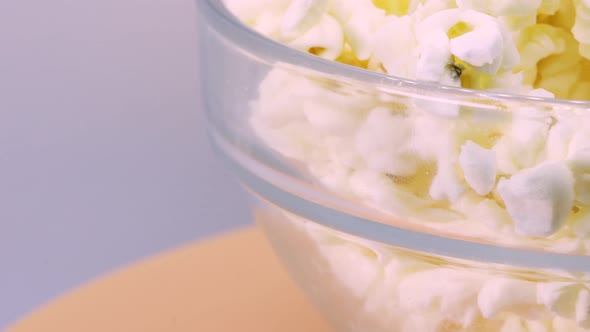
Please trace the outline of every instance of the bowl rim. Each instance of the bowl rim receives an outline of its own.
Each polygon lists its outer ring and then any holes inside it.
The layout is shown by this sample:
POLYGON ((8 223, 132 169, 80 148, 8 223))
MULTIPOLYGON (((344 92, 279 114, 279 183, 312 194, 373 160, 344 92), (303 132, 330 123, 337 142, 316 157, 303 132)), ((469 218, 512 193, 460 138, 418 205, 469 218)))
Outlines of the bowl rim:
MULTIPOLYGON (((348 214, 304 198, 300 195, 268 181, 265 177, 246 165, 253 162, 265 169, 264 174, 268 174, 274 170, 262 162, 248 161, 248 156, 236 157, 236 151, 225 142, 221 146, 216 142, 227 141, 217 127, 208 118, 210 135, 210 139, 225 163, 242 182, 265 198, 269 198, 280 207, 286 207, 290 211, 332 229, 388 245, 426 253, 479 262, 540 269, 563 270, 570 272, 590 272, 590 255, 568 254, 544 251, 536 248, 521 248, 484 243, 472 240, 463 240, 433 232, 415 230, 389 224, 385 224, 362 216, 348 214), (228 153, 230 149, 235 151, 228 153)), ((533 103, 543 107, 548 106, 557 108, 590 111, 590 101, 582 101, 526 96, 452 87, 410 80, 383 74, 323 59, 319 57, 292 49, 262 35, 243 24, 224 6, 222 0, 196 0, 199 7, 199 19, 207 21, 205 25, 213 28, 220 36, 241 48, 240 50, 272 65, 277 61, 316 71, 328 75, 334 75, 357 82, 363 82, 374 86, 397 89, 406 88, 430 92, 469 98, 477 97, 514 102, 533 103)), ((285 178, 292 183, 297 182, 275 170, 276 176, 285 178)))
POLYGON ((436 83, 414 80, 373 71, 329 60, 291 48, 261 34, 243 23, 224 5, 223 0, 196 0, 200 8, 205 9, 209 15, 205 16, 209 25, 213 25, 217 28, 230 29, 223 36, 245 50, 251 51, 252 55, 260 57, 261 50, 265 50, 263 60, 273 60, 325 74, 351 80, 357 83, 363 83, 382 88, 419 90, 420 94, 425 93, 451 95, 455 98, 463 98, 468 99, 474 97, 501 102, 523 103, 530 106, 531 102, 538 106, 565 110, 570 109, 590 111, 590 101, 531 96, 486 90, 480 90, 444 85, 436 83))

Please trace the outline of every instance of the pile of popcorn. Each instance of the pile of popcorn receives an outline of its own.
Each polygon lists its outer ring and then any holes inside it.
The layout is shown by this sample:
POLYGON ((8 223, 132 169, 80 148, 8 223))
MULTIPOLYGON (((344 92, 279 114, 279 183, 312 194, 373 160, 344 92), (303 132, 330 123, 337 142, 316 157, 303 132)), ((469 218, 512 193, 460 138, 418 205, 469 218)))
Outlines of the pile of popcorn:
MULTIPOLYGON (((471 105, 464 100, 443 100, 435 96, 411 94, 404 90, 381 91, 353 83, 325 79, 305 69, 277 62, 259 85, 257 100, 252 101, 250 122, 257 136, 269 147, 303 168, 320 184, 342 196, 374 208, 395 219, 413 222, 447 233, 478 237, 498 243, 565 253, 588 254, 590 250, 590 105, 555 107, 550 103, 513 103, 510 99, 492 104, 475 99, 471 105)), ((330 60, 397 77, 448 86, 543 98, 590 100, 590 0, 224 0, 228 8, 244 23, 266 36, 298 50, 330 60)), ((349 238, 336 247, 314 223, 291 217, 296 223, 308 225, 309 236, 317 241, 325 258, 354 294, 371 302, 370 309, 387 317, 400 307, 418 315, 406 319, 404 331, 441 331, 442 322, 451 322, 453 331, 590 331, 590 285, 585 282, 534 282, 422 265, 395 257, 388 249, 349 238), (389 303, 393 298, 378 298, 384 294, 398 294, 403 301, 405 292, 412 301, 389 303), (473 328, 474 323, 490 325, 484 329, 473 328), (431 309, 433 319, 423 319, 431 309), (537 307, 543 314, 535 317, 537 307)))
MULTIPOLYGON (((252 103, 251 122, 258 136, 271 148, 295 161, 302 162, 318 181, 330 189, 404 220, 417 220, 444 231, 488 238, 495 241, 525 246, 532 243, 549 250, 572 253, 590 251, 590 242, 585 237, 590 231, 590 114, 585 109, 567 110, 526 106, 500 105, 496 116, 480 116, 469 108, 450 102, 431 101, 425 96, 407 96, 362 90, 357 87, 322 82, 298 69, 277 64, 259 86, 259 98, 252 103)), ((537 97, 590 99, 590 8, 588 0, 469 1, 465 0, 265 0, 251 1, 227 0, 228 8, 244 22, 263 34, 296 49, 328 59, 394 76, 458 87, 490 90, 537 97)))

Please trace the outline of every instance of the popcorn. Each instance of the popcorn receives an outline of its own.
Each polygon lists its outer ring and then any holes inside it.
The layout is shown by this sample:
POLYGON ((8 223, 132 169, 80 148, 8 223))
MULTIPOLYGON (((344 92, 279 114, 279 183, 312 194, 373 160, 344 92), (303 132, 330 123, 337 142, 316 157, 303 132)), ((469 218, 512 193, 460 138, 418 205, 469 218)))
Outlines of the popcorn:
POLYGON ((518 1, 502 0, 498 1, 490 0, 486 1, 476 0, 457 0, 457 3, 460 8, 467 8, 480 11, 484 13, 488 13, 493 16, 524 16, 536 13, 543 1, 539 0, 532 0, 518 1))
POLYGON ((435 31, 420 39, 420 53, 418 61, 416 65, 416 78, 422 80, 432 82, 439 82, 446 85, 460 86, 460 78, 452 68, 451 65, 453 63, 449 40, 446 34, 440 31, 435 31))
POLYGON ((522 29, 536 23, 536 14, 541 4, 541 0, 523 0, 519 1, 501 0, 497 1, 465 0, 457 1, 459 7, 464 8, 473 9, 492 16, 496 17, 502 21, 513 30, 522 29))
MULTIPOLYGON (((421 58, 418 63, 416 78, 432 81, 440 82, 443 77, 448 81, 448 76, 452 73, 442 76, 445 71, 454 62, 453 57, 480 72, 488 74, 496 74, 500 69, 507 70, 512 68, 519 62, 519 55, 507 31, 498 20, 492 17, 472 10, 458 9, 448 9, 434 14, 428 17, 418 25, 416 34, 421 52, 421 58), (453 31, 454 28, 459 30, 458 36, 449 36, 449 31, 453 31)), ((478 76, 474 75, 473 80, 478 76)))
POLYGON ((290 47, 306 52, 311 52, 319 56, 330 60, 334 60, 342 53, 344 44, 344 37, 342 29, 339 23, 332 16, 324 14, 320 19, 318 23, 306 32, 288 43, 290 47))
POLYGON ((505 174, 514 174, 520 169, 532 167, 538 163, 542 157, 543 149, 546 145, 551 120, 548 114, 531 109, 522 109, 514 115, 510 129, 496 144, 492 149, 497 155, 499 172, 505 174))
POLYGON ((407 310, 418 311, 424 311, 429 309, 433 306, 438 306, 439 311, 443 317, 466 327, 470 326, 477 317, 477 308, 474 300, 481 285, 483 279, 479 275, 465 271, 443 268, 420 271, 407 276, 399 285, 399 300, 401 307, 407 310))
POLYGON ((575 306, 575 319, 578 324, 585 327, 590 327, 590 292, 587 288, 583 288, 579 291, 575 306))
POLYGON ((499 332, 547 332, 551 331, 549 327, 545 326, 543 323, 536 321, 529 321, 522 319, 517 316, 509 316, 504 322, 499 332))
POLYGON ((294 39, 300 36, 320 22, 330 6, 330 0, 293 0, 287 9, 283 17, 281 28, 281 37, 286 41, 294 39))
POLYGON ((348 288, 357 297, 362 298, 369 290, 380 274, 379 267, 372 254, 361 247, 350 243, 346 243, 338 245, 321 246, 322 255, 327 258, 326 260, 332 270, 334 271, 334 275, 338 277, 342 286, 348 288), (344 270, 351 264, 355 265, 355 270, 351 270, 347 273, 340 273, 344 270))
POLYGON ((498 185, 498 190, 506 206, 508 212, 514 221, 515 230, 517 234, 528 236, 548 236, 554 233, 564 225, 570 213, 574 201, 573 182, 573 175, 564 163, 549 161, 532 168, 525 169, 515 174, 509 179, 502 178, 498 185))
MULTIPOLYGON (((357 59, 362 60, 367 60, 373 52, 375 36, 376 31, 378 30, 385 20, 385 11, 379 9, 371 5, 367 5, 363 6, 357 6, 343 25, 343 29, 349 44, 357 59)), ((358 0, 361 1, 370 1, 368 0, 358 0)))
POLYGON ((569 149, 569 143, 575 131, 576 125, 574 122, 565 119, 561 120, 551 127, 547 136, 546 147, 546 156, 548 160, 564 160, 567 158, 569 149))
POLYGON ((433 179, 429 193, 432 198, 436 200, 446 200, 450 202, 455 202, 465 190, 465 186, 463 184, 455 162, 448 160, 450 161, 439 161, 437 173, 433 179))
POLYGON ((471 141, 467 141, 462 147, 459 157, 459 163, 463 171, 465 179, 470 186, 480 195, 484 196, 491 192, 495 186, 496 176, 496 159, 495 155, 492 151, 485 149, 471 141))
POLYGON ((503 310, 509 310, 520 305, 528 305, 536 303, 536 288, 534 283, 512 278, 492 278, 485 283, 479 291, 477 300, 479 308, 484 318, 491 318, 499 312, 503 310))
MULTIPOLYGON (((567 318, 574 318, 576 315, 576 301, 580 292, 585 288, 581 285, 576 283, 566 282, 548 282, 537 284, 537 302, 546 306, 548 309, 562 317, 567 318)), ((581 318, 584 315, 579 314, 581 318)))
POLYGON ((389 109, 384 107, 377 107, 370 112, 365 122, 359 129, 356 135, 355 146, 356 148, 366 161, 369 168, 380 172, 395 175, 410 175, 415 174, 416 168, 416 162, 411 156, 406 147, 409 142, 410 132, 411 126, 408 124, 409 120, 401 116, 392 115, 389 109))
POLYGON ((590 2, 587 0, 576 0, 574 1, 576 13, 575 22, 572 28, 573 35, 580 44, 580 54, 586 58, 590 60, 590 54, 588 54, 587 49, 590 44, 590 2))
POLYGON ((396 17, 389 18, 375 34, 374 47, 371 61, 377 64, 375 67, 382 66, 388 74, 401 77, 409 77, 413 76, 416 70, 415 66, 415 49, 417 43, 413 29, 413 23, 410 17, 405 16, 400 18, 396 17))
POLYGON ((575 198, 577 203, 583 206, 590 206, 590 174, 586 173, 582 173, 584 174, 579 174, 575 176, 575 198))
POLYGON ((560 9, 560 5, 561 1, 559 0, 543 0, 540 6, 537 10, 539 14, 550 15, 554 15, 560 9))
POLYGON ((562 30, 547 24, 536 24, 526 28, 518 35, 517 42, 517 46, 520 51, 521 57, 521 61, 518 68, 525 70, 525 77, 522 81, 527 84, 533 85, 537 77, 537 66, 540 60, 554 54, 558 54, 565 51, 565 41, 561 34, 562 30))
POLYGON ((573 214, 569 222, 571 223, 572 231, 574 233, 579 237, 582 238, 586 237, 586 235, 590 234, 590 210, 587 208, 581 208, 577 212, 573 214))

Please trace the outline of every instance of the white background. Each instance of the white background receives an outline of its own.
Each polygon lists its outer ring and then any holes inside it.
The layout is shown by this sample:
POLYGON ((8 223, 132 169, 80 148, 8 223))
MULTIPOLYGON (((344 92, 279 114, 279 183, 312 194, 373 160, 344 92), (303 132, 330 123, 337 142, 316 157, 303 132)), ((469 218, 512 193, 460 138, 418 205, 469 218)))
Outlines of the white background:
POLYGON ((250 221, 241 190, 232 178, 212 156, 204 135, 198 88, 195 4, 190 0, 1 0, 0 5, 0 330, 40 305, 72 288, 124 265, 155 253, 250 221))

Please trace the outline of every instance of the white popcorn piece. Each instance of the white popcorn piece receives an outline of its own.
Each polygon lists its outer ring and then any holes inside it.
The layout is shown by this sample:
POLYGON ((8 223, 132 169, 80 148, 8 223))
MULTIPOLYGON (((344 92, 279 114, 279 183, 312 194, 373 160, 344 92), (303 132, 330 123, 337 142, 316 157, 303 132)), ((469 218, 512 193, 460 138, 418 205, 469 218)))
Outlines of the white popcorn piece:
POLYGON ((495 153, 497 161, 497 172, 500 174, 507 174, 505 175, 513 174, 519 171, 520 167, 516 162, 513 151, 514 147, 509 136, 501 136, 491 150, 495 153))
POLYGON ((590 328, 590 291, 586 288, 582 288, 578 294, 575 305, 575 319, 578 324, 585 327, 590 328))
POLYGON ((254 30, 273 39, 278 39, 280 36, 280 27, 282 23, 282 12, 277 12, 269 10, 264 10, 258 14, 255 20, 251 25, 254 30))
POLYGON ((292 122, 297 122, 305 120, 303 112, 303 102, 306 98, 300 98, 300 95, 308 93, 317 89, 308 80, 286 70, 275 68, 269 72, 263 81, 259 84, 259 99, 253 104, 254 116, 270 128, 278 128, 286 125, 292 122), (288 94, 283 91, 290 91, 288 94))
POLYGON ((510 1, 512 0, 457 0, 457 5, 461 8, 472 9, 477 11, 495 16, 525 16, 536 12, 540 7, 543 1, 539 0, 510 1))
POLYGON ((517 31, 532 25, 536 24, 536 14, 542 5, 540 0, 521 0, 517 1, 503 0, 492 1, 492 0, 485 1, 477 0, 463 0, 456 2, 460 8, 473 9, 486 14, 496 17, 503 22, 513 31, 517 31))
POLYGON ((417 111, 413 118, 413 133, 410 144, 411 149, 417 156, 420 159, 428 161, 434 161, 454 158, 456 156, 455 145, 457 139, 453 131, 453 122, 445 117, 434 116, 425 112, 421 114, 417 111))
POLYGON ((414 77, 416 69, 416 41, 414 32, 412 19, 407 16, 402 17, 390 17, 387 21, 375 34, 375 43, 372 58, 373 61, 380 63, 389 75, 404 77, 414 77))
POLYGON ((576 315, 576 303, 579 294, 583 288, 580 284, 571 282, 541 282, 537 284, 537 303, 545 305, 549 310, 565 318, 574 318, 576 315))
POLYGON ((585 153, 585 151, 590 150, 590 128, 585 128, 581 126, 573 133, 568 149, 568 158, 572 159, 576 159, 576 156, 585 153))
POLYGON ((504 40, 500 29, 477 29, 450 40, 450 49, 452 54, 482 71, 488 73, 497 73, 502 63, 503 57, 502 53, 504 48, 503 46, 504 40), (482 44, 482 40, 490 41, 486 44, 482 44))
POLYGON ((521 170, 509 179, 502 178, 498 185, 498 190, 514 223, 516 233, 525 236, 548 236, 554 233, 564 225, 568 218, 574 201, 573 174, 563 162, 546 161, 533 168, 521 170))
POLYGON ((509 33, 499 20, 491 16, 469 9, 447 9, 434 14, 426 18, 417 28, 417 38, 422 49, 422 53, 433 52, 429 48, 441 48, 440 55, 431 58, 433 63, 427 66, 431 67, 436 66, 446 68, 451 63, 442 56, 447 52, 444 41, 448 43, 449 56, 454 55, 473 67, 486 73, 496 73, 499 68, 508 69, 514 67, 519 61, 519 54, 509 33), (463 34, 451 39, 447 35, 448 31, 460 22, 471 28, 463 34))
POLYGON ((502 229, 512 221, 510 216, 505 209, 501 208, 494 200, 490 199, 484 199, 476 205, 473 210, 472 220, 476 220, 480 222, 490 229, 497 231, 502 229))
POLYGON ((321 253, 325 258, 338 282, 344 287, 350 290, 354 296, 361 298, 366 294, 379 277, 380 273, 380 267, 372 254, 363 248, 350 243, 344 243, 339 245, 326 245, 320 246, 321 253), (356 267, 352 270, 350 266, 356 267))
POLYGON ((513 121, 508 137, 509 137, 511 146, 511 155, 512 159, 519 169, 532 167, 537 164, 541 158, 544 147, 546 143, 550 125, 550 118, 545 114, 534 114, 528 115, 523 111, 519 110, 513 121))
POLYGON ((565 254, 580 254, 584 247, 582 242, 578 239, 573 239, 570 237, 564 237, 553 240, 548 247, 549 250, 553 252, 565 254))
POLYGON ((357 170, 350 176, 349 183, 351 189, 359 198, 363 199, 370 205, 399 217, 406 217, 410 216, 432 204, 432 201, 415 195, 397 187, 392 182, 385 174, 367 170, 357 170))
POLYGON ((579 174, 575 176, 575 200, 580 204, 586 206, 590 206, 590 174, 579 174))
POLYGON ((590 329, 581 328, 574 320, 566 318, 559 316, 557 316, 553 319, 552 324, 552 332, 586 332, 590 331, 590 329))
POLYGON ((432 31, 428 36, 420 40, 420 55, 416 67, 415 79, 433 82, 442 82, 447 85, 460 86, 459 77, 450 70, 449 66, 452 62, 452 57, 449 40, 445 32, 439 31, 432 31))
POLYGON ((491 9, 491 14, 495 16, 525 16, 535 14, 542 4, 542 0, 522 0, 518 1, 504 0, 502 1, 489 1, 491 9))
POLYGON ((408 7, 408 11, 410 15, 415 21, 418 24, 428 17, 438 12, 449 9, 457 8, 456 0, 446 0, 426 1, 422 1, 410 0, 410 3, 408 7))
POLYGON ((348 187, 348 181, 353 170, 350 168, 336 162, 330 161, 323 162, 318 162, 308 165, 308 169, 315 177, 319 179, 321 183, 330 189, 340 191, 344 193, 349 193, 344 190, 348 187))
POLYGON ((463 183, 455 162, 444 160, 439 160, 437 168, 437 172, 433 179, 429 193, 432 198, 436 200, 447 200, 451 202, 456 202, 465 190, 465 186, 463 183))
POLYGON ((522 319, 515 315, 509 315, 504 321, 501 328, 500 328, 499 332, 531 332, 529 328, 526 325, 526 321, 522 319))
POLYGON ((373 52, 376 31, 381 27, 385 20, 385 11, 379 9, 371 4, 372 5, 362 5, 355 7, 343 27, 346 38, 351 48, 357 59, 362 60, 367 60, 373 52))
POLYGON ((576 16, 575 17, 575 22, 571 30, 576 40, 583 44, 590 44, 590 2, 587 0, 574 0, 576 16))
POLYGON ((347 134, 352 134, 360 124, 364 114, 355 110, 351 110, 339 108, 316 99, 303 101, 303 113, 310 124, 328 135, 336 135, 343 136, 347 134))
POLYGON ((471 141, 467 141, 462 147, 458 160, 463 171, 466 182, 480 195, 484 196, 491 192, 495 186, 496 176, 496 157, 493 151, 484 148, 471 141))
POLYGON ((510 130, 504 133, 505 135, 498 140, 492 149, 497 156, 498 170, 499 174, 513 174, 524 168, 529 168, 539 163, 542 159, 548 136, 551 120, 550 114, 532 109, 520 109, 514 113, 510 130))
POLYGON ((528 328, 528 332, 550 332, 551 328, 546 322, 542 322, 537 320, 526 320, 526 327, 528 328))
POLYGON ((412 126, 409 120, 402 116, 393 114, 389 108, 385 107, 378 107, 371 110, 365 121, 360 127, 356 135, 355 146, 360 155, 363 156, 369 169, 394 175, 411 175, 415 174, 416 168, 416 161, 406 147, 409 142, 411 135, 412 126))
POLYGON ((572 122, 559 119, 555 125, 551 127, 547 137, 546 146, 546 156, 548 160, 565 160, 568 156, 569 152, 569 148, 570 142, 575 131, 576 125, 572 122))
POLYGON ((429 314, 422 313, 410 315, 405 318, 402 328, 400 332, 415 332, 419 331, 424 332, 437 332, 441 331, 441 326, 444 322, 444 318, 439 314, 427 313, 429 314))
MULTIPOLYGON (((590 209, 586 207, 586 208, 581 209, 571 217, 570 223, 573 231, 579 238, 585 238, 590 232, 590 209)), ((586 184, 590 186, 590 181, 586 184)))
POLYGON ((574 153, 568 158, 568 164, 572 171, 578 175, 590 173, 590 149, 581 149, 583 150, 578 150, 574 153))
POLYGON ((331 5, 329 9, 329 13, 337 19, 342 25, 346 23, 350 18, 353 12, 360 6, 373 6, 370 0, 339 0, 337 1, 332 1, 331 5))
POLYGON ((412 311, 424 311, 436 306, 439 312, 447 319, 460 324, 465 327, 470 326, 477 317, 477 307, 475 303, 475 299, 483 281, 480 275, 463 270, 458 270, 447 268, 436 268, 417 272, 406 277, 399 285, 399 302, 402 308, 412 311))
POLYGON ((253 24, 261 13, 265 12, 282 13, 289 5, 292 0, 256 0, 252 1, 234 0, 224 0, 224 3, 232 14, 236 15, 241 20, 249 24, 253 24))
POLYGON ((590 205, 590 133, 588 132, 588 128, 583 128, 582 130, 578 131, 573 135, 569 145, 568 163, 575 174, 575 199, 579 204, 586 205, 590 205))
POLYGON ((529 320, 523 319, 515 315, 510 315, 505 321, 500 332, 551 332, 553 331, 550 326, 546 323, 541 321, 535 320, 529 320))
POLYGON ((354 145, 354 138, 350 137, 340 137, 332 136, 326 138, 326 146, 328 150, 328 154, 326 158, 333 162, 346 167, 350 169, 360 169, 365 167, 364 161, 361 155, 354 149, 349 148, 354 145))
POLYGON ((291 47, 306 52, 313 50, 315 50, 315 54, 323 58, 334 60, 341 54, 344 46, 344 35, 341 27, 338 21, 328 14, 324 14, 321 18, 319 22, 302 35, 293 40, 287 44, 291 47))
POLYGON ((323 16, 329 10, 331 0, 292 0, 283 17, 281 28, 281 38, 286 41, 294 39, 306 32, 314 26, 319 23, 323 16))
POLYGON ((320 159, 326 152, 326 148, 324 142, 325 137, 306 122, 292 122, 282 127, 276 128, 271 128, 259 117, 254 117, 249 121, 257 135, 267 143, 269 147, 287 157, 297 159, 307 160, 312 162, 316 159, 320 159))
POLYGON ((503 310, 510 310, 512 306, 521 305, 532 305, 536 303, 536 290, 535 283, 513 278, 499 278, 493 278, 485 282, 478 294, 477 302, 480 310, 484 318, 491 318, 499 312, 503 310))

